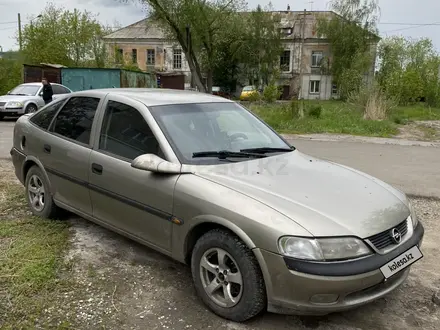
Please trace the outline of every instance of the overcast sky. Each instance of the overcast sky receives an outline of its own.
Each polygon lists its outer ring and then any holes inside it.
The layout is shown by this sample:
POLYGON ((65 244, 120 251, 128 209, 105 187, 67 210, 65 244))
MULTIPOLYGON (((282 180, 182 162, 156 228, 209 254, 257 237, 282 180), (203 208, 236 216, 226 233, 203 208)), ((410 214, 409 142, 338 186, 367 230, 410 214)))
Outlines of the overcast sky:
MULTIPOLYGON (((436 0, 379 0, 381 11, 381 17, 379 27, 381 36, 394 35, 401 35, 415 38, 424 37, 431 38, 436 48, 440 51, 440 1, 436 0)), ((51 0, 56 4, 71 10, 75 8, 82 10, 87 10, 99 15, 99 20, 103 23, 111 25, 116 21, 125 26, 145 17, 145 13, 140 6, 129 0, 128 3, 123 3, 119 0, 51 0)), ((0 5, 1 16, 0 21, 0 46, 4 50, 17 49, 16 35, 17 31, 17 13, 21 13, 23 24, 27 23, 29 19, 38 15, 45 7, 45 1, 11 0, 1 0, 0 5)), ((276 10, 285 10, 290 3, 291 10, 327 10, 327 0, 315 0, 311 3, 307 0, 273 0, 272 4, 276 10)), ((264 0, 248 0, 248 5, 252 8, 259 4, 265 6, 269 2, 264 0)))

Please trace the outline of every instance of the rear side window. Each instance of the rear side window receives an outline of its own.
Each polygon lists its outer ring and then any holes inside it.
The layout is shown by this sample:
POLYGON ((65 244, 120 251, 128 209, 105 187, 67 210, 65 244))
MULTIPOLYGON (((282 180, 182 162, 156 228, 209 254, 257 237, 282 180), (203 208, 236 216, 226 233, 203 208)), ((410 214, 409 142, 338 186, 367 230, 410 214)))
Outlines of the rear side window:
POLYGON ((43 129, 46 130, 48 129, 51 122, 63 103, 63 101, 62 101, 51 104, 45 108, 36 112, 29 120, 34 124, 43 129))
POLYGON ((100 99, 91 97, 72 97, 59 112, 52 127, 53 132, 69 139, 85 144, 89 144, 91 131, 94 118, 100 99))
POLYGON ((52 85, 53 93, 56 94, 63 94, 70 93, 67 89, 62 86, 58 85, 52 85))

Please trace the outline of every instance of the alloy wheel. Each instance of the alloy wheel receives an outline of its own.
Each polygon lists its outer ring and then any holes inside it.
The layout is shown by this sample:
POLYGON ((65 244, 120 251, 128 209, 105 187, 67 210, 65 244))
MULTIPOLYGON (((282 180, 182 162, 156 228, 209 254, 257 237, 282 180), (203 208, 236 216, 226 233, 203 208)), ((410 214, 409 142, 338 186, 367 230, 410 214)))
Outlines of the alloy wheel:
POLYGON ((44 185, 41 179, 36 175, 32 175, 28 183, 28 196, 30 203, 32 207, 35 211, 39 212, 43 211, 45 203, 45 190, 44 185))
POLYGON ((224 250, 220 248, 213 248, 206 251, 203 255, 200 261, 200 275, 202 284, 205 291, 209 298, 221 307, 230 308, 238 304, 243 293, 243 277, 236 261, 224 250))

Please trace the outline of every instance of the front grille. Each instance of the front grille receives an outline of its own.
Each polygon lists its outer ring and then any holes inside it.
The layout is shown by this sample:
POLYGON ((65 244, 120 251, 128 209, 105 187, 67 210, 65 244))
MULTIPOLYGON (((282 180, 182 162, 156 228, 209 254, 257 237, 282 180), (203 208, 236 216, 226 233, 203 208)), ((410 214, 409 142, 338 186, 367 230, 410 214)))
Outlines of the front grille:
POLYGON ((380 233, 367 238, 378 250, 382 250, 390 246, 395 244, 394 241, 391 236, 390 231, 394 228, 398 229, 402 236, 402 240, 408 231, 408 224, 407 219, 402 222, 397 225, 397 226, 389 228, 389 229, 384 231, 380 233))
POLYGON ((3 106, 1 107, 5 106, 6 102, 0 102, 0 106, 3 106))

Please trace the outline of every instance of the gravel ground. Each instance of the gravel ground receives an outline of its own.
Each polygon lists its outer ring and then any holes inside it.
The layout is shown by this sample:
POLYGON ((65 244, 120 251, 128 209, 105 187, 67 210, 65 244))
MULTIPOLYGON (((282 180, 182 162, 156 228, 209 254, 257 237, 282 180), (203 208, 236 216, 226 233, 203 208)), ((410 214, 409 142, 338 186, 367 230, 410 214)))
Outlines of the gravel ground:
MULTIPOLYGON (((60 277, 69 279, 71 284, 56 294, 57 298, 53 305, 42 312, 36 328, 55 328, 62 325, 64 329, 177 329, 227 329, 231 330, 258 329, 319 329, 323 330, 418 329, 430 330, 439 329, 440 307, 432 302, 433 293, 440 289, 440 265, 436 257, 440 252, 440 221, 440 200, 416 198, 412 201, 425 226, 426 234, 422 248, 425 257, 413 266, 409 279, 403 286, 385 298, 353 311, 320 317, 306 317, 284 316, 267 313, 245 324, 238 324, 220 319, 208 311, 197 298, 191 282, 191 276, 189 268, 136 243, 79 218, 70 218, 72 239, 70 251, 66 256, 67 269, 61 272, 60 277)), ((10 162, 0 162, 0 168, 3 172, 11 170, 10 162)))

